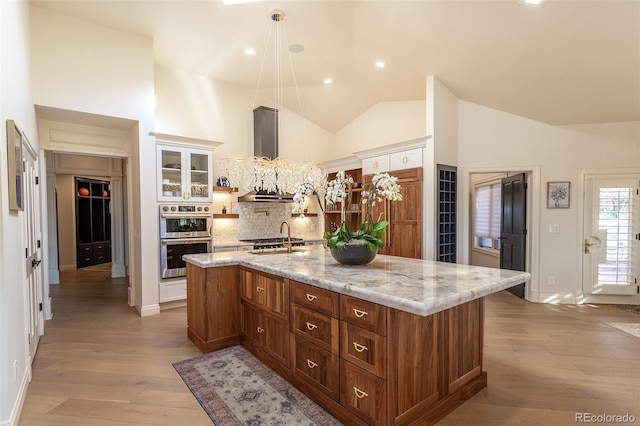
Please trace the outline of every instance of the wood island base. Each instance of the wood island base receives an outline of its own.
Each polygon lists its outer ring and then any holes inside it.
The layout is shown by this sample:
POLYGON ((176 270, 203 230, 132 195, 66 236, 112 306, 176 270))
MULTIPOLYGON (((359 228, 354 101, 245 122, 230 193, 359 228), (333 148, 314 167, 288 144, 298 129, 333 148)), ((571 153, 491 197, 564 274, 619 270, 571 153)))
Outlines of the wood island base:
POLYGON ((418 315, 275 275, 237 265, 202 268, 187 262, 187 305, 188 337, 204 353, 240 344, 343 423, 351 425, 431 425, 441 419, 487 385, 487 374, 482 369, 483 341, 484 297, 426 316, 418 315))

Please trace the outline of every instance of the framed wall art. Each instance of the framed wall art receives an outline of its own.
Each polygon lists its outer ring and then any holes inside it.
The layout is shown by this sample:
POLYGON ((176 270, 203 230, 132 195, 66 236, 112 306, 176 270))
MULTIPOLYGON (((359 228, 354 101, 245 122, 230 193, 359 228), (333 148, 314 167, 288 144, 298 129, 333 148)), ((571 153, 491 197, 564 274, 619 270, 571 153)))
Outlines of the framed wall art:
POLYGON ((8 168, 9 196, 9 208, 16 211, 23 210, 23 176, 22 145, 22 133, 13 120, 9 119, 6 121, 7 133, 7 138, 8 156, 7 154, 8 168))
POLYGON ((562 208, 570 208, 570 182, 548 182, 547 187, 547 208, 551 209, 562 208))

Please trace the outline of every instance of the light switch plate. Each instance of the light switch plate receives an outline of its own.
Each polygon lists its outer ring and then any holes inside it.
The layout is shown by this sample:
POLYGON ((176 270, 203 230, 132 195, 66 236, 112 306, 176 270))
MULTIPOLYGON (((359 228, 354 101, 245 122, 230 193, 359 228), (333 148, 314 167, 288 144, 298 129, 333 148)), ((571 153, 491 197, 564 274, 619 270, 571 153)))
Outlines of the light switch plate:
POLYGON ((552 224, 550 225, 549 226, 549 233, 559 233, 560 231, 560 229, 559 224, 552 224))

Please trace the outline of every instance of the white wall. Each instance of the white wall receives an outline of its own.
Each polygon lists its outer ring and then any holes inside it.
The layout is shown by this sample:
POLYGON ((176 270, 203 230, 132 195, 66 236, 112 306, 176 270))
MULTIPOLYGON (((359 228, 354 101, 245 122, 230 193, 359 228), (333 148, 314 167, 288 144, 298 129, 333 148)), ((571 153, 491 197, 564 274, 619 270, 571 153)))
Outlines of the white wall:
POLYGON ((71 270, 76 269, 76 251, 75 204, 74 177, 71 175, 56 175, 57 206, 58 210, 57 219, 59 260, 60 270, 71 270))
MULTIPOLYGON (((437 165, 440 164, 457 167, 458 163, 458 100, 443 83, 433 76, 427 76, 426 81, 426 134, 431 136, 424 151, 423 164, 423 218, 422 255, 424 259, 435 260, 437 256, 436 243, 437 231, 437 165)), ((459 231, 457 243, 459 248, 462 236, 459 231)), ((461 219, 458 213, 458 224, 461 219)))
POLYGON ((0 91, 2 95, 0 101, 0 201, 0 234, 2 238, 0 245, 0 425, 17 423, 27 384, 30 367, 28 358, 27 325, 27 299, 24 269, 15 265, 24 265, 23 252, 17 248, 26 246, 23 234, 23 212, 9 211, 8 204, 7 155, 6 120, 13 119, 38 151, 39 148, 30 82, 32 69, 29 56, 29 3, 21 1, 0 1, 0 91))
MULTIPOLYGON (((253 110, 258 104, 274 107, 267 99, 258 99, 254 106, 255 90, 216 81, 200 76, 156 66, 155 71, 156 111, 157 132, 221 142, 225 143, 214 151, 214 179, 218 177, 217 169, 220 158, 253 155, 253 110)), ((279 119, 280 132, 279 147, 279 157, 298 161, 316 162, 328 153, 327 146, 331 144, 332 134, 287 109, 280 108, 279 119)))
POLYGON ((417 101, 380 102, 376 104, 338 132, 335 135, 333 144, 326 149, 326 156, 323 161, 346 157, 356 152, 399 142, 415 139, 426 135, 426 105, 424 100, 417 101))
MULTIPOLYGON (((129 119, 137 123, 132 130, 129 167, 127 175, 131 176, 130 193, 131 220, 129 224, 132 241, 131 284, 133 303, 142 315, 158 313, 159 245, 157 236, 158 216, 155 206, 155 192, 140 188, 155 188, 155 161, 138 162, 138 159, 155 159, 154 139, 148 133, 154 130, 154 88, 153 45, 152 40, 82 21, 33 6, 31 10, 32 24, 32 59, 34 104, 69 110, 129 119)), ((92 153, 91 149, 79 145, 77 152, 92 153)))
MULTIPOLYGON (((581 225, 578 220, 577 198, 581 196, 577 191, 580 186, 578 179, 580 169, 617 169, 640 168, 638 160, 640 153, 640 123, 608 123, 597 125, 562 127, 552 126, 464 101, 459 101, 460 132, 459 137, 459 164, 464 173, 459 176, 459 182, 469 182, 468 170, 477 171, 523 170, 538 169, 540 173, 538 185, 529 191, 539 191, 540 204, 531 206, 533 214, 540 219, 531 225, 534 229, 529 229, 529 235, 533 240, 533 249, 539 258, 539 277, 539 284, 534 282, 535 291, 534 300, 544 300, 551 296, 560 301, 573 303, 582 285, 579 281, 582 249, 581 244, 581 225), (570 209, 546 210, 546 185, 548 181, 571 181, 570 209), (560 233, 550 234, 548 230, 550 223, 559 225, 560 233), (555 276, 556 286, 547 286, 547 276, 555 276), (539 231, 539 239, 533 236, 539 231)), ((468 238, 463 244, 464 263, 468 262, 469 244, 468 238)), ((469 223, 469 211, 467 202, 461 223, 469 223)))

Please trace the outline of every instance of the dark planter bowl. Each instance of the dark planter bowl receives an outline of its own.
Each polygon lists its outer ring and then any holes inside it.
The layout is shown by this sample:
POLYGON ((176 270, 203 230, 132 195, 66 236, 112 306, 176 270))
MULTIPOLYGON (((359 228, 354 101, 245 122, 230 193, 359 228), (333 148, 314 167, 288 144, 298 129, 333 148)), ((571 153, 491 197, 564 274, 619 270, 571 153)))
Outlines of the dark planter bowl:
POLYGON ((352 245, 348 244, 342 248, 331 248, 330 251, 334 259, 341 264, 346 265, 362 265, 370 263, 376 256, 377 252, 377 247, 375 251, 370 251, 367 244, 356 244, 352 245))

